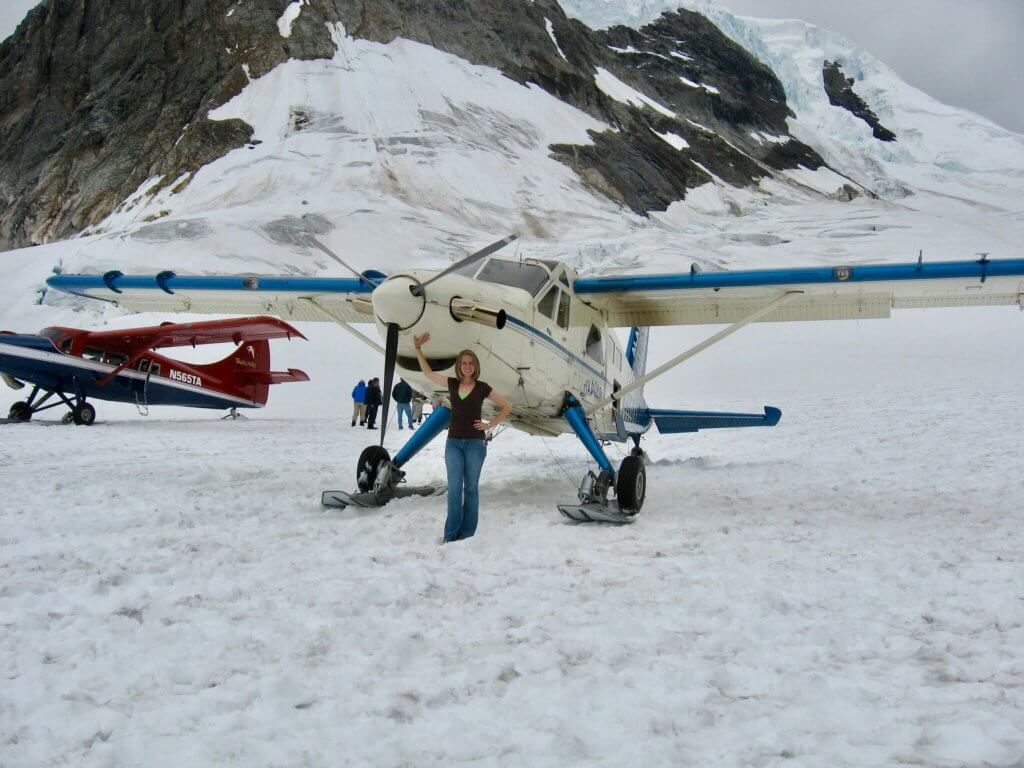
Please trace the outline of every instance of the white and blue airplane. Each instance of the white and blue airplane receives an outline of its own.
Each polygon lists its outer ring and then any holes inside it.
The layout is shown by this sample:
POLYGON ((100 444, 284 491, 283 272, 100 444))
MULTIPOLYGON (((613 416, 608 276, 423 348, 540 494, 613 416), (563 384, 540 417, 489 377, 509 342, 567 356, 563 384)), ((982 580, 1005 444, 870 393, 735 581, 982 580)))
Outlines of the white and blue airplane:
MULTIPOLYGON (((575 434, 600 466, 581 481, 577 502, 558 505, 563 515, 578 521, 632 522, 643 505, 647 486, 641 439, 653 424, 662 433, 692 432, 712 428, 774 426, 782 413, 771 406, 758 413, 727 413, 651 408, 644 399, 645 384, 750 323, 888 318, 893 309, 1013 305, 1024 309, 1024 260, 978 260, 733 271, 582 277, 562 261, 500 258, 491 254, 516 238, 512 235, 461 260, 443 271, 411 270, 389 275, 368 271, 347 279, 315 277, 127 275, 60 275, 47 280, 52 288, 114 303, 130 311, 235 314, 270 313, 290 321, 335 322, 385 356, 384 421, 395 369, 420 392, 445 404, 449 396, 421 373, 413 348, 413 336, 430 332, 427 356, 435 373, 452 370, 457 352, 468 347, 479 354, 488 382, 512 403, 509 425, 532 435, 575 434), (723 329, 652 371, 646 371, 649 328, 669 325, 726 325, 723 329), (615 468, 604 450, 603 441, 633 442, 632 452, 615 468), (360 324, 376 325, 384 346, 355 327, 360 324), (630 328, 624 348, 612 328, 630 328)), ((405 487, 405 465, 448 426, 449 407, 438 407, 393 458, 380 444, 364 450, 355 469, 359 492, 325 491, 324 504, 378 506, 398 496, 429 493, 435 489, 405 487)), ((310 242, 350 269, 338 256, 311 237, 310 242)))

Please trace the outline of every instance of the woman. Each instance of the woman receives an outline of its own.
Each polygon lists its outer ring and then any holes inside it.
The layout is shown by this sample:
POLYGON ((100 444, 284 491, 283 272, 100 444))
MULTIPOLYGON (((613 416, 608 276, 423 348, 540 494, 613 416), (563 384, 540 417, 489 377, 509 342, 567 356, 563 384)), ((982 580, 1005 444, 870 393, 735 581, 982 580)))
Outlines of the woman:
POLYGON ((477 527, 479 498, 478 485, 483 463, 486 456, 486 431, 491 430, 508 417, 512 405, 485 382, 479 381, 480 365, 477 355, 467 348, 458 354, 454 367, 457 378, 445 377, 432 371, 421 347, 430 340, 430 333, 414 337, 414 345, 421 370, 428 379, 449 391, 452 412, 445 452, 445 458, 448 481, 448 509, 444 532, 444 543, 472 537, 477 527), (485 398, 490 399, 501 411, 489 423, 482 421, 482 405, 485 398))

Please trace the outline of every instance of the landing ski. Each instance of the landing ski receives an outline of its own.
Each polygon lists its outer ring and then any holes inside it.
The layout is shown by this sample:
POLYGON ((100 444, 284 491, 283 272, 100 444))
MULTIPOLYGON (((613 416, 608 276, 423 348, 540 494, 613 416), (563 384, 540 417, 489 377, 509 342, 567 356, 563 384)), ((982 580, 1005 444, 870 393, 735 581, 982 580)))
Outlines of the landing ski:
POLYGON ((628 513, 621 510, 615 500, 611 500, 606 504, 591 502, 583 504, 561 504, 557 505, 560 512, 566 518, 579 522, 604 522, 622 524, 628 524, 634 522, 637 517, 636 513, 628 513))
POLYGON ((326 507, 343 508, 351 506, 366 508, 382 507, 393 499, 417 496, 422 497, 430 497, 444 495, 447 491, 447 484, 438 486, 404 486, 385 493, 370 491, 366 492, 326 491, 322 492, 322 505, 326 507))

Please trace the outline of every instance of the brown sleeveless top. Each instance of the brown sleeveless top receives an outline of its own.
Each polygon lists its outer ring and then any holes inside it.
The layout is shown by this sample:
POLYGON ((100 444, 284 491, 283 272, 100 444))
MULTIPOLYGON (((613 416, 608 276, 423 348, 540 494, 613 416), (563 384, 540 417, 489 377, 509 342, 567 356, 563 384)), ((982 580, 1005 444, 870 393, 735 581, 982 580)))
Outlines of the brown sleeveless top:
POLYGON ((491 393, 491 387, 484 382, 478 380, 469 394, 464 399, 459 396, 459 380, 448 376, 448 387, 452 408, 452 414, 448 432, 448 437, 452 439, 477 439, 482 440, 486 438, 485 432, 475 428, 474 422, 482 418, 482 406, 484 399, 491 393))

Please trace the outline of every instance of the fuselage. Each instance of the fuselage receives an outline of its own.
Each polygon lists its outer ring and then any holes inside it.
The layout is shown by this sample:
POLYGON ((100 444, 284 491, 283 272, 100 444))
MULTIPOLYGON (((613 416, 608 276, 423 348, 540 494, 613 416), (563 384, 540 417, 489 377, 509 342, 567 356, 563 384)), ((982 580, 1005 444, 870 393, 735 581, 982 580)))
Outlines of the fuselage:
MULTIPOLYGON (((482 378, 512 403, 511 425, 533 434, 558 434, 570 430, 561 415, 566 391, 573 393, 585 406, 603 399, 635 378, 626 353, 601 313, 574 295, 571 285, 575 275, 563 262, 513 261, 493 257, 481 264, 446 276, 426 287, 424 296, 414 296, 409 287, 427 281, 435 272, 415 271, 394 274, 371 294, 379 332, 384 336, 387 321, 400 324, 398 370, 419 392, 444 398, 448 395, 421 373, 413 347, 413 337, 429 331, 432 340, 422 348, 434 372, 454 377, 454 362, 458 352, 469 347, 481 357, 482 378), (453 301, 466 302, 487 310, 505 312, 505 325, 501 328, 455 318, 451 308, 453 301)), ((598 414, 595 431, 613 439, 625 439, 624 426, 632 432, 642 431, 647 425, 629 424, 628 408, 623 410, 616 424, 617 410, 608 408, 598 414)))
POLYGON ((169 405, 216 409, 261 407, 262 403, 245 398, 241 392, 231 392, 224 384, 201 369, 150 351, 132 365, 109 377, 128 357, 122 353, 85 346, 77 329, 49 328, 39 335, 0 334, 0 371, 19 381, 36 385, 45 390, 62 392, 70 396, 143 405, 169 405))

